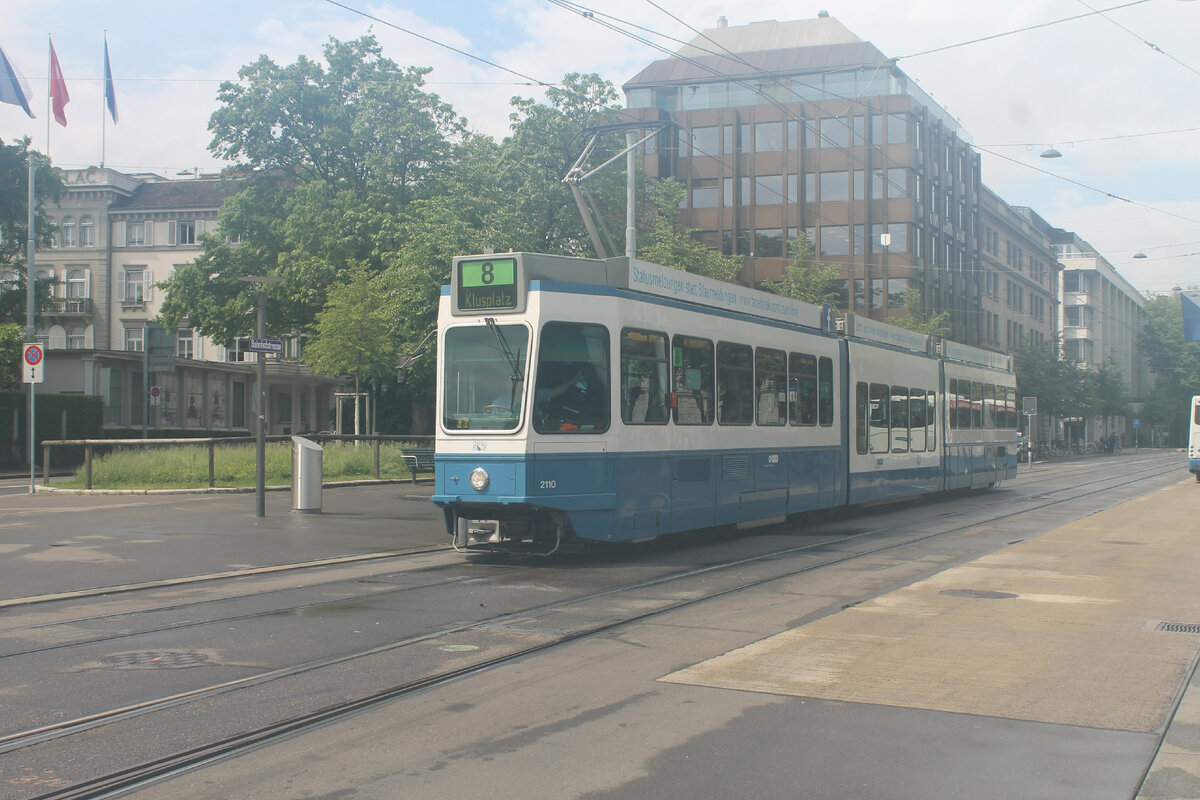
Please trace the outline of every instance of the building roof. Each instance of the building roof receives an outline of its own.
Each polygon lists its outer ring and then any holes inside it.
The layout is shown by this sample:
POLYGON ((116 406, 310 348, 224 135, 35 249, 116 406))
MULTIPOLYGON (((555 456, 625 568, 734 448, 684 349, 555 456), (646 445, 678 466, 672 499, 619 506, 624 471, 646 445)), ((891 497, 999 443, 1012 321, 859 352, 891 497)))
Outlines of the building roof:
POLYGON ((799 74, 890 63, 883 53, 868 42, 864 42, 833 18, 823 18, 785 22, 767 21, 736 27, 720 27, 707 30, 687 44, 673 57, 653 62, 626 83, 624 89, 668 84, 699 83, 717 80, 761 78, 764 72, 776 74, 799 74))
POLYGON ((112 203, 109 210, 113 212, 219 209, 225 199, 242 191, 247 185, 245 181, 239 180, 201 178, 141 183, 130 196, 121 198, 112 203))
POLYGON ((858 43, 862 40, 833 17, 823 16, 816 19, 797 20, 780 22, 773 20, 754 22, 742 26, 730 27, 720 24, 716 28, 705 30, 678 51, 678 55, 688 57, 728 51, 739 53, 825 45, 858 43))

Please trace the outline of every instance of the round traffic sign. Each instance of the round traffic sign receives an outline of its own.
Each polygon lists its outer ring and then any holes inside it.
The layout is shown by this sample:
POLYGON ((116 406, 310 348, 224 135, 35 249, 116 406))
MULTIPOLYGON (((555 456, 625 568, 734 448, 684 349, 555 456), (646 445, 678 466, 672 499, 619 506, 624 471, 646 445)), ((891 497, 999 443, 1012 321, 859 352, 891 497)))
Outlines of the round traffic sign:
POLYGON ((32 344, 26 347, 24 353, 24 358, 27 364, 31 366, 37 366, 42 361, 43 355, 42 345, 32 344))

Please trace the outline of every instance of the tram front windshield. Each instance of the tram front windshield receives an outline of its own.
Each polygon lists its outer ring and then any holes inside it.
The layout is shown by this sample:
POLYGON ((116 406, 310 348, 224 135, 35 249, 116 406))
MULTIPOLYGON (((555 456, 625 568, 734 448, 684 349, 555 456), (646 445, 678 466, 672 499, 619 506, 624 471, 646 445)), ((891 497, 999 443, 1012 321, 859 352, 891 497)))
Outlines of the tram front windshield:
POLYGON ((514 430, 519 426, 525 388, 526 356, 528 352, 528 329, 519 323, 488 327, 457 327, 446 330, 443 363, 443 425, 449 430, 514 430))

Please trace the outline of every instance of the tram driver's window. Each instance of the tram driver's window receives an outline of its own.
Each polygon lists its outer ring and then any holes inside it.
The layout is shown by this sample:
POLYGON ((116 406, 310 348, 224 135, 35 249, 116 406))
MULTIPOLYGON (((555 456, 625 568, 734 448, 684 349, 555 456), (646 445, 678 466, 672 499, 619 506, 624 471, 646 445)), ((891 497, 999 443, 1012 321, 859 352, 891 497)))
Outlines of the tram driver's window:
POLYGON ((543 327, 540 339, 534 401, 534 429, 542 433, 602 432, 609 428, 609 346, 607 329, 600 325, 562 322, 550 322, 543 327))

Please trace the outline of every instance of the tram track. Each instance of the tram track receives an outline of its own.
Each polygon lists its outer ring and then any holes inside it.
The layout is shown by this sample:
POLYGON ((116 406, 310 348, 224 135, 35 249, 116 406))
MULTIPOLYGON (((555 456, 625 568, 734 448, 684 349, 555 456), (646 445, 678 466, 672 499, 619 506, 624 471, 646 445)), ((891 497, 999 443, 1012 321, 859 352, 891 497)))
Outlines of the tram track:
POLYGON ((1065 496, 1051 499, 1048 495, 1068 493, 1070 487, 1046 487, 1016 509, 960 524, 940 517, 941 525, 930 531, 930 519, 899 526, 891 524, 705 565, 505 613, 488 616, 420 635, 340 654, 106 712, 0 737, 0 753, 10 752, 123 720, 230 692, 400 650, 413 645, 517 625, 529 619, 638 593, 647 589, 683 583, 690 579, 718 574, 730 575, 729 581, 710 590, 627 615, 605 618, 575 628, 546 635, 543 639, 452 670, 436 671, 343 701, 262 725, 243 732, 38 796, 38 800, 111 797, 361 711, 544 653, 553 649, 771 583, 970 530, 977 527, 1033 514, 1054 506, 1110 492, 1116 486, 1130 487, 1160 478, 1178 469, 1153 467, 1087 481, 1065 496), (748 566, 780 562, 784 567, 748 580, 730 574, 748 566), (869 545, 835 553, 822 552, 857 541, 865 541, 869 545), (809 556, 807 562, 797 565, 790 558, 809 556), (883 533, 888 534, 888 541, 869 541, 883 533))
MULTIPOLYGON (((283 614, 300 613, 329 604, 328 598, 317 601, 278 606, 263 611, 214 617, 55 644, 0 654, 0 664, 6 659, 86 646, 209 625, 244 621, 283 614)), ((263 597, 276 593, 296 591, 297 587, 287 586, 264 591, 249 592, 181 603, 140 607, 84 617, 73 617, 53 622, 0 629, 0 635, 49 630, 56 628, 172 611, 186 610, 214 604, 263 597)), ((356 564, 400 560, 419 555, 446 552, 449 548, 390 554, 373 554, 289 565, 195 577, 189 583, 244 579, 248 577, 356 564)), ((426 586, 413 585, 337 597, 339 603, 385 599, 397 595, 421 590, 426 586)), ((160 589, 181 585, 175 582, 150 582, 133 587, 121 587, 125 592, 160 589)), ((356 578, 341 576, 322 582, 304 584, 303 589, 308 590, 345 583, 356 578)), ((1122 481, 1143 471, 1153 476, 1164 473, 1154 467, 1132 473, 1122 472, 1122 481)), ((454 569, 458 563, 425 567, 426 571, 440 572, 454 569)), ((1074 489, 1093 484, 1103 484, 1106 479, 1099 478, 1080 484, 1072 484, 1074 489)), ((103 589, 90 590, 89 596, 107 596, 110 592, 103 589)), ((1038 496, 1044 497, 1056 490, 1042 491, 1038 496)), ((517 613, 531 613, 541 610, 534 608, 517 613)), ((688 577, 691 573, 684 571, 677 577, 688 577)), ((57 599, 39 602, 62 602, 57 599)), ((879 533, 875 530, 866 533, 879 533)))

